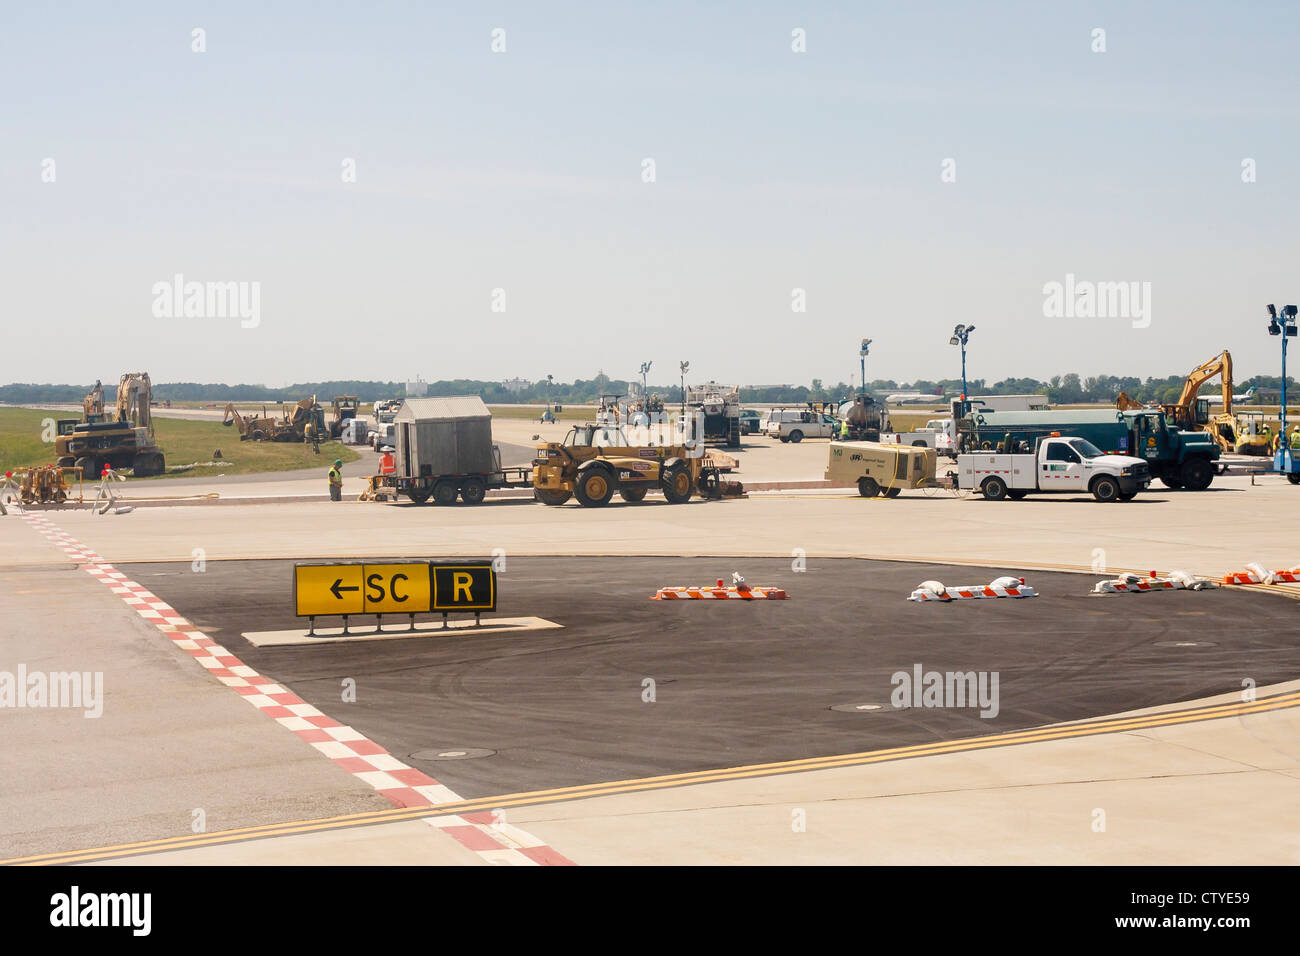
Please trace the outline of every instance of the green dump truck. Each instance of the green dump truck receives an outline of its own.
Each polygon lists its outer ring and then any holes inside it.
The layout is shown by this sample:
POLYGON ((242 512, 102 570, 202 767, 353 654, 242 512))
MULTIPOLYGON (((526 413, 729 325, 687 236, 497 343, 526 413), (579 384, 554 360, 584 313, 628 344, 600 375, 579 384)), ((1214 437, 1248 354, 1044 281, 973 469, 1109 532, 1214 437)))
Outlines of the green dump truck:
POLYGON ((1137 457, 1147 462, 1152 476, 1173 489, 1203 490, 1211 486, 1220 452, 1207 433, 1184 431, 1168 423, 1163 412, 1158 409, 1123 411, 1114 409, 983 412, 976 409, 959 426, 961 446, 967 451, 1000 449, 1011 452, 1034 448, 1036 439, 1058 434, 1086 439, 1104 452, 1137 457))

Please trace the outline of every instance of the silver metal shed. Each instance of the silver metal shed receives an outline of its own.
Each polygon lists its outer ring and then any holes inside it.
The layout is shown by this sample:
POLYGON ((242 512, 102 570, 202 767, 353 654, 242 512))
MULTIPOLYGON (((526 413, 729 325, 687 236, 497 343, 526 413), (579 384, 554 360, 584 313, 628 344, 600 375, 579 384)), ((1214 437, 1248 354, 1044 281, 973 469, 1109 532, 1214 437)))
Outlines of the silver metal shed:
POLYGON ((398 472, 409 476, 483 474, 497 470, 492 441, 490 411, 478 395, 406 399, 395 416, 398 472))

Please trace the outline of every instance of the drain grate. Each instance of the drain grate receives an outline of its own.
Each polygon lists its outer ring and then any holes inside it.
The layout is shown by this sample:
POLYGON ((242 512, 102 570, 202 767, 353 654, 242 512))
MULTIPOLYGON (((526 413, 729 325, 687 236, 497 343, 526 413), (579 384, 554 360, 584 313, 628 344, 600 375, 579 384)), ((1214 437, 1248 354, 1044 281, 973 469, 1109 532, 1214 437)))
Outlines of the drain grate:
POLYGON ((855 713, 869 713, 879 711, 885 709, 885 705, 877 703, 848 703, 832 705, 829 709, 836 712, 855 713))
POLYGON ((482 758, 495 755, 496 751, 492 749, 451 747, 421 750, 410 754, 410 759, 418 761, 453 760, 482 758))

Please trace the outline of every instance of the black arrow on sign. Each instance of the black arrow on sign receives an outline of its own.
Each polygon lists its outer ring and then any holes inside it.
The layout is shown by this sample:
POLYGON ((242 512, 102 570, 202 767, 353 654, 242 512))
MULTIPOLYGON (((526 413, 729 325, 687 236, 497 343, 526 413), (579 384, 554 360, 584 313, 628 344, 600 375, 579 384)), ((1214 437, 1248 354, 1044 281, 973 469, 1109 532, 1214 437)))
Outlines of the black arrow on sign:
POLYGON ((341 591, 358 591, 360 590, 359 586, 352 586, 342 587, 342 579, 337 579, 329 590, 334 594, 335 598, 341 600, 342 598, 341 591))

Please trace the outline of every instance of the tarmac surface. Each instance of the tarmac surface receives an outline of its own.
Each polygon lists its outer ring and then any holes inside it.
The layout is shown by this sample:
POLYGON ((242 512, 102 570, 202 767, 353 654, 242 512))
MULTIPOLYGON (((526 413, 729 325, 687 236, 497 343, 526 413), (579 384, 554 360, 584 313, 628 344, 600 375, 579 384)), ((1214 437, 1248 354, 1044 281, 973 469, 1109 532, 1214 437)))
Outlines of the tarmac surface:
MULTIPOLYGON (((523 498, 452 507, 317 501, 323 478, 253 476, 219 491, 230 507, 155 507, 102 516, 72 506, 43 513, 56 528, 140 582, 264 674, 486 809, 509 804, 510 822, 577 863, 1300 863, 1300 683, 1295 650, 1296 585, 1089 598, 1091 583, 1120 569, 1184 569, 1215 578, 1255 561, 1276 569, 1300 565, 1298 490, 1280 478, 1232 474, 1200 494, 1154 487, 1131 503, 1102 505, 1078 495, 995 503, 909 491, 893 501, 828 490, 752 494, 748 500, 549 508, 523 498), (490 634, 257 650, 239 633, 299 626, 287 607, 291 562, 403 555, 485 557, 505 552, 500 617, 535 613, 564 627, 505 638, 490 634), (975 708, 892 708, 892 675, 916 667, 999 673, 998 717, 982 719, 975 708), (658 585, 709 583, 732 572, 791 591, 784 604, 669 604, 647 600, 658 585), (1023 574, 1043 597, 920 606, 903 600, 922 579, 974 585, 1006 573, 1023 574), (506 801, 509 792, 570 783, 576 790, 506 801), (492 755, 430 761, 445 750, 497 751, 492 755), (356 680, 357 702, 341 700, 343 678, 356 680), (807 814, 807 829, 791 830, 791 814, 807 814), (921 746, 900 760, 890 746, 921 746)), ((0 517, 0 672, 18 665, 103 672, 106 708, 97 720, 73 711, 0 709, 0 847, 11 855, 185 836, 191 846, 134 857, 155 864, 341 863, 480 864, 494 862, 412 815, 366 827, 316 828, 299 822, 355 813, 401 814, 385 797, 222 685, 21 516, 0 517), (260 839, 221 843, 220 830, 273 825, 260 839), (191 836, 194 810, 204 809, 210 841, 191 836)), ((741 481, 820 479, 827 444, 755 441, 739 452, 741 481)), ((521 448, 562 437, 568 426, 496 420, 494 435, 521 448)), ((200 490, 170 480, 140 483, 160 492, 200 490)))
MULTIPOLYGON (((467 797, 803 758, 991 734, 1205 697, 1239 687, 1242 674, 1264 685, 1300 674, 1300 648, 1290 636, 1294 606, 1227 590, 1100 596, 1089 595, 1093 576, 857 560, 814 560, 805 572, 793 572, 789 560, 608 557, 512 557, 499 580, 499 616, 536 615, 564 628, 516 635, 438 635, 360 644, 254 648, 239 633, 301 627, 291 608, 291 561, 218 561, 198 575, 186 564, 118 565, 248 664, 467 797), (982 718, 979 706, 894 708, 892 675, 922 671, 997 672, 997 712, 982 718), (1005 573, 1024 575, 1041 596, 1031 599, 968 601, 941 607, 904 600, 922 580, 936 578, 947 584, 983 584, 1005 573), (660 602, 648 600, 658 586, 712 583, 739 567, 750 583, 785 587, 787 601, 660 602), (479 758, 429 760, 431 751, 490 751, 479 758), (339 702, 343 679, 355 680, 356 703, 339 702)), ((373 626, 374 617, 351 618, 356 632, 373 626)))

